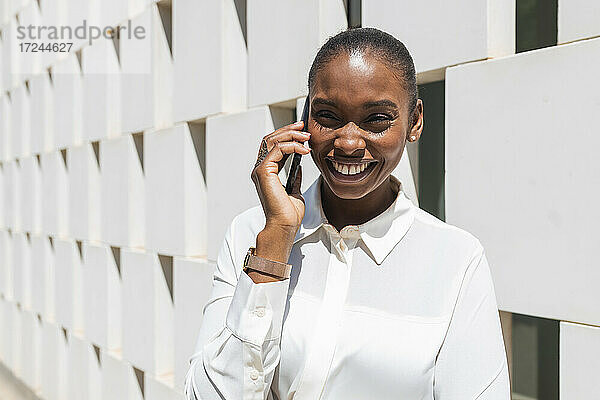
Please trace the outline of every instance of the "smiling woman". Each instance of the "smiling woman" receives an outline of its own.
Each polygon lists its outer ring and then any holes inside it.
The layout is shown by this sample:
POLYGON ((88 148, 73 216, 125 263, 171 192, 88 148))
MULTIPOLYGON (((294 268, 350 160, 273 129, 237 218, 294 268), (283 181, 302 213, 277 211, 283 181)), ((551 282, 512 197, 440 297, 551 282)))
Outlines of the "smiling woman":
POLYGON ((479 241, 468 232, 445 223, 413 205, 404 193, 402 183, 390 174, 400 161, 407 141, 419 140, 423 127, 423 105, 417 94, 414 64, 405 46, 391 35, 370 27, 346 30, 329 39, 317 53, 309 74, 309 105, 308 132, 302 132, 303 122, 288 125, 265 136, 261 144, 262 152, 251 176, 262 204, 235 217, 228 230, 218 257, 211 298, 206 306, 197 345, 186 380, 187 399, 510 399, 508 373, 494 290, 485 253, 479 241), (301 170, 291 194, 287 194, 277 175, 290 154, 310 155, 322 174, 305 193, 300 193, 301 170))

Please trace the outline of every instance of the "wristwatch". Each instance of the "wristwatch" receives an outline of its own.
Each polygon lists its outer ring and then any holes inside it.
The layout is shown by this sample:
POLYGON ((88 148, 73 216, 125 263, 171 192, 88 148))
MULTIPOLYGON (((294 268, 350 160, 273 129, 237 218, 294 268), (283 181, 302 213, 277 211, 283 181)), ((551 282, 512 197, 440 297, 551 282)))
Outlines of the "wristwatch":
POLYGON ((255 247, 250 247, 244 259, 243 266, 243 271, 247 273, 249 269, 261 272, 281 278, 286 279, 290 277, 292 265, 270 260, 255 255, 255 247))

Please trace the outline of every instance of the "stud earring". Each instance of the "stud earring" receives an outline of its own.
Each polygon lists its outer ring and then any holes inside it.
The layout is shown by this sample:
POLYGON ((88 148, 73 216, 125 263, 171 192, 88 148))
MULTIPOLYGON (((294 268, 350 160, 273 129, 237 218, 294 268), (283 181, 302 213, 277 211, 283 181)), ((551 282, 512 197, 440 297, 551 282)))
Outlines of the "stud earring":
POLYGON ((416 136, 412 135, 414 136, 412 136, 409 138, 413 141, 416 140, 416 136))

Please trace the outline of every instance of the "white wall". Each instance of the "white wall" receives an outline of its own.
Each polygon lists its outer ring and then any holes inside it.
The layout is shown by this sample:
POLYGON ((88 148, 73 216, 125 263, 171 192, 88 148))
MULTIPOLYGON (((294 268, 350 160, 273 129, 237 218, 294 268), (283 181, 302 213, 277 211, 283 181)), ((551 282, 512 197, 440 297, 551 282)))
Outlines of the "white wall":
POLYGON ((600 391, 600 382, 597 374, 600 369, 600 327, 596 327, 565 322, 561 322, 560 327, 560 397, 566 399, 577 399, 594 398, 600 391))
POLYGON ((563 43, 600 36, 600 2, 581 0, 558 0, 558 42, 563 43))
POLYGON ((600 281, 600 272, 593 256, 598 246, 596 221, 600 220, 600 212, 596 199, 599 195, 600 173, 595 149, 600 145, 596 127, 600 124, 600 81, 591 78, 598 73, 594 65, 600 64, 600 39, 585 41, 524 53, 501 59, 469 64, 448 69, 446 77, 446 213, 448 221, 464 227, 480 238, 486 249, 494 276, 500 308, 504 310, 555 319, 600 325, 598 309, 600 298, 596 283, 600 281))

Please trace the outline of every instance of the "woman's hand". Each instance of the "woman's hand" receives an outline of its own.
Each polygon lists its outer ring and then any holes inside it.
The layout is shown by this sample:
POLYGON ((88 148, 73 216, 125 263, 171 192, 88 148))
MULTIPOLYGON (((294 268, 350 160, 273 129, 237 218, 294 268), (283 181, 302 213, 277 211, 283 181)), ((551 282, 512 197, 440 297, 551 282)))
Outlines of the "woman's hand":
POLYGON ((266 217, 266 226, 257 236, 256 255, 279 262, 287 262, 294 238, 303 218, 305 209, 304 202, 300 192, 302 173, 299 167, 292 193, 288 195, 278 176, 280 171, 290 154, 298 153, 306 156, 311 151, 302 144, 310 138, 310 133, 301 131, 304 122, 300 121, 285 126, 265 136, 262 141, 257 162, 252 172, 251 177, 254 183, 266 217))

